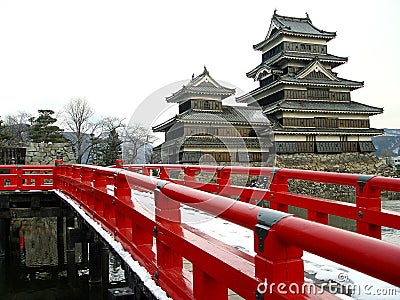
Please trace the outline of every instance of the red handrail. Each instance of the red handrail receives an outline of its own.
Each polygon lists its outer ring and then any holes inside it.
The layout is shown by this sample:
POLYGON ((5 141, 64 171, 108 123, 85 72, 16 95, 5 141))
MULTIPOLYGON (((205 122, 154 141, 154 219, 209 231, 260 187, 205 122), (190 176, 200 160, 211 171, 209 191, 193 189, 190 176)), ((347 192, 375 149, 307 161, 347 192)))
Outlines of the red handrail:
POLYGON ((381 208, 381 191, 400 192, 400 179, 375 176, 365 176, 357 174, 350 174, 279 168, 228 166, 166 165, 155 165, 127 165, 123 166, 126 170, 139 171, 146 175, 151 175, 151 170, 157 170, 161 178, 183 185, 229 197, 236 196, 242 201, 252 203, 261 200, 269 202, 271 208, 282 211, 287 212, 289 205, 307 210, 307 219, 328 225, 328 216, 333 215, 354 220, 358 223, 355 230, 359 233, 381 239, 381 227, 384 226, 400 230, 400 213, 386 210, 381 208), (355 203, 350 203, 288 192, 288 180, 300 180, 354 187, 355 203), (271 183, 268 190, 244 186, 236 186, 231 184, 231 175, 269 177, 271 183), (216 182, 203 183, 197 180, 195 175, 206 172, 215 174, 216 182), (170 175, 171 171, 180 171, 184 173, 183 178, 175 178, 170 175))

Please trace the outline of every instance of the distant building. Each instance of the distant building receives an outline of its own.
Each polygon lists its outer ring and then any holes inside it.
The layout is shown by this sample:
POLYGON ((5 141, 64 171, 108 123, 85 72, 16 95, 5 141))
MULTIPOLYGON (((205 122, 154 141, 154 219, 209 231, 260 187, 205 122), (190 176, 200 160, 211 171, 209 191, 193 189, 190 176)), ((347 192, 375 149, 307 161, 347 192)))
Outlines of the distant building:
POLYGON ((324 31, 314 26, 309 17, 303 18, 288 17, 279 15, 275 12, 265 39, 252 47, 262 53, 262 62, 245 75, 259 82, 258 88, 236 99, 238 102, 245 103, 249 106, 261 106, 264 113, 272 124, 276 146, 276 153, 331 153, 354 152, 374 152, 375 148, 371 141, 373 136, 382 134, 382 130, 370 128, 369 116, 383 113, 383 109, 352 101, 350 93, 354 90, 363 87, 363 82, 353 81, 339 77, 332 69, 347 62, 347 58, 329 54, 327 48, 327 42, 336 37, 336 33, 324 31))
POLYGON ((223 104, 222 100, 234 94, 235 90, 223 86, 211 77, 205 67, 203 73, 195 77, 178 91, 166 98, 167 102, 179 104, 179 114, 163 123, 153 127, 153 132, 165 132, 165 142, 153 149, 159 154, 163 163, 203 163, 212 161, 218 164, 237 162, 242 163, 257 163, 266 162, 270 156, 270 149, 273 145, 266 129, 269 125, 269 121, 258 107, 228 106, 223 104))

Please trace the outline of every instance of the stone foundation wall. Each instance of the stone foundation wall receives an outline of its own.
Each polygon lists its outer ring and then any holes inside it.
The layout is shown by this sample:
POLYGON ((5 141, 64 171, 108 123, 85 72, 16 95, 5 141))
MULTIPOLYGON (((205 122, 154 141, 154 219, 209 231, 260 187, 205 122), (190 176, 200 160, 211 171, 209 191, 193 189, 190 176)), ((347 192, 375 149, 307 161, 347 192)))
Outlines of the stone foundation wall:
POLYGON ((300 169, 333 172, 362 174, 377 175, 390 177, 394 176, 394 172, 384 161, 379 159, 374 153, 351 153, 329 154, 300 153, 298 154, 276 154, 275 165, 277 167, 300 169))
MULTIPOLYGON (((283 168, 300 169, 320 171, 374 175, 389 177, 395 177, 395 173, 392 168, 387 165, 385 161, 381 160, 372 153, 354 153, 326 154, 303 153, 299 154, 282 154, 276 155, 275 166, 283 168)), ((289 191, 301 194, 325 198, 335 200, 351 202, 355 201, 355 187, 318 183, 299 180, 289 180, 289 191)), ((399 199, 399 193, 383 192, 382 197, 389 199, 399 199)))
POLYGON ((42 143, 29 143, 26 148, 26 152, 25 165, 34 164, 49 165, 53 164, 58 157, 62 158, 65 164, 72 164, 76 163, 74 153, 70 144, 66 143, 54 143, 50 144, 42 143))

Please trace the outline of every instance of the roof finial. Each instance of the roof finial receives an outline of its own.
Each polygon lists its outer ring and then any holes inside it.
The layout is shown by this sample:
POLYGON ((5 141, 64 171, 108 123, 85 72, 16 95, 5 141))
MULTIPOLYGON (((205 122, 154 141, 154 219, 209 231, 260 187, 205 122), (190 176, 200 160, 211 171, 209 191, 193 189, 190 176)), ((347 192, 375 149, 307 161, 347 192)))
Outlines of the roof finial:
POLYGON ((192 81, 194 78, 194 73, 192 73, 192 81))
POLYGON ((208 71, 205 65, 204 66, 204 72, 202 73, 208 74, 208 71))
POLYGON ((311 24, 311 22, 308 12, 306 12, 306 17, 310 22, 311 24))
POLYGON ((274 15, 276 15, 277 11, 276 7, 274 10, 274 15))

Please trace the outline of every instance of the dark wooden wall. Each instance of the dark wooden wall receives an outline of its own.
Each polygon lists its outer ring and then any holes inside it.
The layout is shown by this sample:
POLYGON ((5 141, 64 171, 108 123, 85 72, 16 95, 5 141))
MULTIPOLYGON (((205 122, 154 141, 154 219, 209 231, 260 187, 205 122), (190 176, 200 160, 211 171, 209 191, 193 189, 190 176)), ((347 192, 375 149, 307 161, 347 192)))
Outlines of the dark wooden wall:
POLYGON ((26 148, 20 148, 4 147, 0 147, 0 163, 1 165, 12 164, 25 164, 26 150, 26 148))

